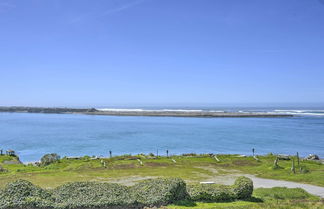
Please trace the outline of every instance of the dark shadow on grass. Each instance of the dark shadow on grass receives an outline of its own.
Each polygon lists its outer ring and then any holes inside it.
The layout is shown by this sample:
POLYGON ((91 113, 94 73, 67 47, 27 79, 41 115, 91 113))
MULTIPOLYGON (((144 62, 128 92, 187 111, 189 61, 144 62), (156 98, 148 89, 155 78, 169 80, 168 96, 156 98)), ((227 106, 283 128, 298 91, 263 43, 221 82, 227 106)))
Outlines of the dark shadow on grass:
POLYGON ((243 201, 253 202, 258 203, 264 202, 261 198, 253 197, 249 197, 251 198, 243 199, 243 201))
POLYGON ((173 203, 173 204, 178 206, 191 207, 197 206, 198 205, 194 202, 196 201, 188 200, 182 200, 178 201, 173 203))
MULTIPOLYGON (((173 203, 173 204, 178 206, 191 207, 197 206, 196 202, 192 200, 182 200, 178 201, 173 203)), ((260 198, 255 197, 251 197, 247 199, 242 199, 242 201, 252 202, 257 203, 261 203, 264 201, 260 198)), ((200 201, 198 202, 211 203, 229 203, 234 202, 239 200, 228 200, 226 201, 200 201)))

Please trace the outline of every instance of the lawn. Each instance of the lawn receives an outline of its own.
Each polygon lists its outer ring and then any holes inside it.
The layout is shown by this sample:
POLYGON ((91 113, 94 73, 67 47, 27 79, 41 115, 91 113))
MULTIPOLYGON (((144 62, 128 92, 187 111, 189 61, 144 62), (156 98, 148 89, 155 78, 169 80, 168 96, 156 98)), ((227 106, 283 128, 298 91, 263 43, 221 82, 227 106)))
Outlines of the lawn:
MULTIPOLYGON (((0 173, 0 188, 4 187, 7 183, 19 179, 24 179, 44 188, 53 188, 68 182, 79 181, 88 181, 115 182, 129 185, 146 178, 165 177, 180 177, 189 183, 227 177, 232 175, 247 174, 253 174, 259 177, 292 181, 296 182, 307 183, 315 185, 324 186, 324 165, 320 163, 311 161, 301 161, 299 166, 295 157, 296 173, 291 172, 292 160, 279 160, 279 167, 274 168, 274 161, 277 157, 272 155, 258 156, 258 160, 250 156, 244 157, 237 155, 217 155, 218 162, 213 156, 207 155, 195 155, 163 157, 157 157, 145 155, 139 155, 133 156, 127 155, 101 159, 93 159, 87 156, 79 159, 72 159, 64 158, 52 164, 45 166, 41 166, 18 164, 11 164, 18 161, 17 158, 3 155, 0 158, 0 167, 2 170, 0 173), (303 167, 303 172, 300 172, 299 167, 303 167)), ((254 190, 253 196, 250 200, 218 203, 183 201, 164 207, 167 208, 179 209, 198 208, 247 208, 324 208, 323 200, 311 195, 300 189, 274 188, 268 189, 260 188, 254 190)))
POLYGON ((115 182, 129 184, 144 178, 159 177, 178 177, 182 178, 188 182, 197 182, 219 177, 229 176, 233 174, 253 174, 259 177, 292 181, 311 184, 320 186, 324 186, 324 165, 320 163, 311 161, 301 161, 299 165, 305 169, 301 173, 295 158, 296 170, 295 175, 291 170, 292 160, 279 160, 279 168, 274 169, 273 166, 276 156, 270 155, 258 156, 259 161, 251 157, 244 157, 236 155, 218 155, 219 163, 213 156, 205 155, 173 156, 169 157, 156 157, 144 155, 131 156, 125 155, 102 159, 92 159, 89 157, 84 157, 80 159, 71 159, 63 158, 58 162, 45 166, 39 166, 19 164, 4 164, 3 161, 15 161, 17 158, 6 156, 0 156, 0 165, 5 171, 0 173, 0 187, 2 187, 7 183, 17 179, 24 179, 42 187, 49 188, 58 186, 67 182, 76 181, 90 181, 115 182))

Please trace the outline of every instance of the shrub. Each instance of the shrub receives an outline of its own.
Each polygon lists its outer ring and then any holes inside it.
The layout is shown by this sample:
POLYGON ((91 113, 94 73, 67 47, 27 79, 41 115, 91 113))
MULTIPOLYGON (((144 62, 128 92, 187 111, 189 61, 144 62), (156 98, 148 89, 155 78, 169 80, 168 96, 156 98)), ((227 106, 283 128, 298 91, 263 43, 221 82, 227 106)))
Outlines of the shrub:
POLYGON ((47 154, 42 157, 41 160, 41 165, 44 165, 45 166, 55 162, 59 160, 60 160, 60 156, 59 155, 55 153, 50 153, 52 154, 47 154))
POLYGON ((162 178, 146 180, 138 183, 131 187, 123 186, 118 184, 91 182, 79 182, 69 183, 58 187, 50 191, 42 189, 25 180, 19 180, 8 184, 4 190, 0 190, 0 209, 34 209, 36 208, 49 209, 53 208, 58 209, 78 209, 101 208, 119 209, 132 208, 142 208, 146 206, 150 207, 166 205, 178 201, 190 200, 189 197, 195 201, 227 201, 235 199, 242 199, 251 197, 253 189, 253 184, 251 180, 245 177, 240 177, 235 182, 233 186, 202 184, 191 185, 187 187, 184 181, 178 178, 162 178))
POLYGON ((302 165, 301 167, 300 165, 300 173, 306 174, 304 173, 309 173, 310 171, 306 166, 302 165))
POLYGON ((3 172, 7 172, 7 170, 0 165, 0 173, 3 172))
POLYGON ((239 177, 232 186, 221 185, 213 184, 196 184, 190 185, 187 187, 188 195, 189 193, 191 199, 195 201, 207 201, 211 202, 230 201, 236 199, 245 199, 251 197, 253 190, 253 184, 252 180, 246 177, 239 177))
POLYGON ((235 195, 234 194, 231 186, 212 184, 195 184, 193 185, 189 185, 187 186, 187 190, 189 194, 191 199, 194 201, 207 201, 211 202, 228 201, 235 199, 235 195))
POLYGON ((182 156, 197 156, 197 154, 195 153, 186 153, 182 154, 182 156))
POLYGON ((233 186, 233 191, 237 199, 245 199, 250 198, 253 192, 253 182, 251 179, 242 176, 242 177, 237 178, 233 186))
POLYGON ((129 188, 118 184, 109 183, 87 182, 76 182, 63 185, 53 190, 53 195, 55 203, 55 208, 70 208, 68 209, 77 208, 96 208, 98 207, 103 208, 107 208, 113 206, 125 206, 125 207, 133 205, 134 206, 136 202, 132 197, 129 192, 129 188))
POLYGON ((7 184, 7 185, 4 190, 0 193, 0 208, 49 208, 52 204, 51 194, 47 191, 42 189, 41 188, 34 185, 30 182, 23 180, 17 180, 17 181, 7 184))
POLYGON ((157 179, 153 179, 145 180, 131 187, 131 191, 136 201, 143 205, 148 206, 157 206, 166 205, 174 202, 178 200, 182 200, 187 198, 188 196, 186 189, 186 184, 182 179, 178 178, 159 178, 157 179))

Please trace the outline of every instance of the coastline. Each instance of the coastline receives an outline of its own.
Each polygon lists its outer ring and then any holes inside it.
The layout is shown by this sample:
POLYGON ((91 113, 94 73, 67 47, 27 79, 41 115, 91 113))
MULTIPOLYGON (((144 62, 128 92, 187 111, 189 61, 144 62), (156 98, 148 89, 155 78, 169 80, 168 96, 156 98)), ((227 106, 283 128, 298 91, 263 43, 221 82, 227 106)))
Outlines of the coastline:
POLYGON ((92 108, 53 108, 31 107, 0 107, 0 112, 21 113, 37 113, 60 114, 77 114, 96 115, 119 116, 143 116, 166 117, 213 117, 262 117, 293 117, 293 114, 279 113, 255 112, 230 112, 216 111, 194 110, 152 110, 130 109, 103 109, 103 110, 92 108))
POLYGON ((97 112, 88 112, 83 114, 94 115, 98 115, 119 116, 139 116, 172 117, 223 117, 293 117, 293 115, 286 114, 264 113, 259 113, 253 112, 249 113, 235 112, 221 112, 201 111, 101 111, 97 112))

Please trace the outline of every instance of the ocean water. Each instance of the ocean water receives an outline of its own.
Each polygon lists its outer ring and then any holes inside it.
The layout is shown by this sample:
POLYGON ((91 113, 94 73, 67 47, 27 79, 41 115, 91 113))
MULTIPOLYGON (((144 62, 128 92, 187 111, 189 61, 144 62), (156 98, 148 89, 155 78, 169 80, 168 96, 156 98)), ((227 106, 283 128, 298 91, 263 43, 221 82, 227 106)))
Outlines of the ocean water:
POLYGON ((62 156, 81 156, 85 155, 94 156, 108 156, 111 149, 113 155, 147 153, 154 153, 158 151, 160 155, 165 155, 167 149, 170 154, 195 153, 230 153, 250 155, 253 147, 257 154, 277 153, 294 154, 298 151, 303 156, 313 153, 324 158, 324 117, 321 111, 315 111, 320 115, 304 114, 306 112, 296 112, 296 117, 282 118, 188 118, 174 117, 100 116, 65 114, 2 113, 0 113, 0 149, 6 150, 11 149, 15 150, 23 162, 38 161, 45 153, 57 153, 62 156))

